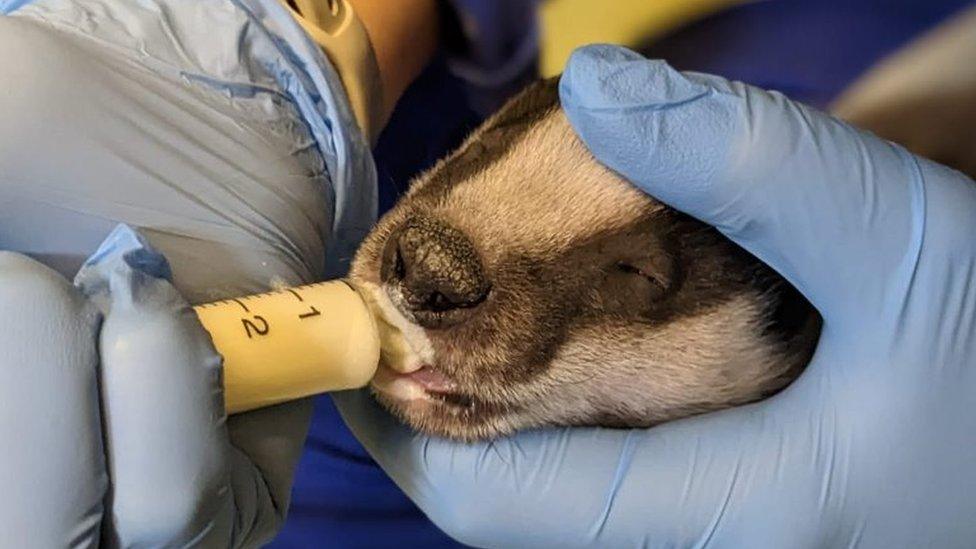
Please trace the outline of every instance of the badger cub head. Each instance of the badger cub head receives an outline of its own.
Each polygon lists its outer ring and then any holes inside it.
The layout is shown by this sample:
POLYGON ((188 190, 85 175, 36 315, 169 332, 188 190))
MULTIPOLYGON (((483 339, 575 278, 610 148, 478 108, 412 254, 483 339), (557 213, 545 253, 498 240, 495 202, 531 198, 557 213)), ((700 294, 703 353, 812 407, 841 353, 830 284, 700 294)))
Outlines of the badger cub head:
POLYGON ((374 298, 388 320, 402 330, 410 350, 383 363, 371 386, 377 398, 402 420, 423 432, 467 440, 495 436, 517 429, 545 425, 643 426, 757 400, 778 391, 795 378, 809 359, 819 331, 819 317, 805 300, 767 267, 710 228, 653 200, 596 162, 574 133, 559 105, 555 79, 532 85, 469 137, 458 150, 417 179, 406 196, 381 221, 360 248, 351 277, 374 298))

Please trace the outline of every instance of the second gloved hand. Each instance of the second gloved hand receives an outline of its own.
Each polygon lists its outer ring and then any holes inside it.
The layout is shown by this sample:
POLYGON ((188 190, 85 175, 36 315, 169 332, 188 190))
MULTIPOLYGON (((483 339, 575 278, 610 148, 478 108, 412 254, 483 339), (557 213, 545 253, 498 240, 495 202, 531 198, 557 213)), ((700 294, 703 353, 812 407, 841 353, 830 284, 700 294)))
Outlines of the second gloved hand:
POLYGON ((227 437, 221 380, 221 360, 188 304, 171 284, 169 264, 131 229, 120 225, 78 272, 75 283, 102 314, 98 340, 102 431, 110 486, 107 495, 103 538, 113 546, 191 544, 235 545, 247 534, 235 526, 238 497, 242 508, 255 507, 252 497, 238 493, 232 482, 232 450, 227 437))
MULTIPOLYGON (((249 456, 231 444, 224 413, 220 358, 191 308, 171 284, 168 262, 131 229, 120 225, 78 273, 75 288, 54 271, 26 257, 0 251, 0 299, 4 313, 0 319, 0 369, 6 378, 0 389, 0 436, 11 442, 0 455, 0 484, 7 495, 0 507, 0 546, 194 546, 219 547, 252 546, 267 538, 281 518, 264 501, 271 499, 268 484, 249 456)), ((281 437, 300 437, 303 424, 278 426, 281 437)))
POLYGON ((618 47, 593 46, 575 52, 561 80, 562 107, 595 156, 655 197, 710 224, 782 273, 809 298, 825 317, 822 337, 810 366, 790 387, 767 401, 641 430, 553 429, 528 432, 486 443, 461 445, 410 432, 384 413, 361 391, 336 396, 347 422, 394 480, 448 533, 473 546, 716 547, 967 547, 976 539, 976 445, 972 444, 976 418, 971 412, 976 396, 976 245, 976 185, 968 178, 776 94, 712 76, 682 73, 618 47))

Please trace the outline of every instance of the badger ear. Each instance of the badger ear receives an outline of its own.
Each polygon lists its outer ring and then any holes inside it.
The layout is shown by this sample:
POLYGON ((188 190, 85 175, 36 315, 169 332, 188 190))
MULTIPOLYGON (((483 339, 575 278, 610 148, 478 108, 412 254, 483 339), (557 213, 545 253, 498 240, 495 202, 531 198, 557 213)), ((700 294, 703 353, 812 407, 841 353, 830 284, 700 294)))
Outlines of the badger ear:
POLYGON ((679 273, 677 261, 673 254, 661 247, 654 246, 631 257, 618 261, 617 266, 623 272, 646 279, 652 285, 653 297, 657 299, 662 298, 669 294, 676 287, 679 273))

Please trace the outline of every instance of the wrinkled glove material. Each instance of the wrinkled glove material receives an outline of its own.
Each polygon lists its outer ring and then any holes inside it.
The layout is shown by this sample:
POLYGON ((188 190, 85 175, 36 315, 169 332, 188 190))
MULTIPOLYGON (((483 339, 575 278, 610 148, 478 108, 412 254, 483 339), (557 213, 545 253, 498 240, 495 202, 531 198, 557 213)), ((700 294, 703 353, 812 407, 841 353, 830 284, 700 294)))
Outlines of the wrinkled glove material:
POLYGON ((287 513, 293 475, 308 427, 312 405, 305 400, 230 417, 222 415, 218 357, 186 305, 263 291, 276 284, 296 285, 343 273, 359 241, 375 220, 377 179, 367 145, 359 134, 335 71, 276 0, 206 1, 0 0, 0 71, 4 78, 0 102, 0 235, 3 318, 0 366, 8 380, 0 395, 0 434, 21 444, 8 452, 0 485, 9 495, 0 524, 0 545, 108 546, 255 546, 271 538, 287 513), (77 273, 78 289, 66 281, 77 273))

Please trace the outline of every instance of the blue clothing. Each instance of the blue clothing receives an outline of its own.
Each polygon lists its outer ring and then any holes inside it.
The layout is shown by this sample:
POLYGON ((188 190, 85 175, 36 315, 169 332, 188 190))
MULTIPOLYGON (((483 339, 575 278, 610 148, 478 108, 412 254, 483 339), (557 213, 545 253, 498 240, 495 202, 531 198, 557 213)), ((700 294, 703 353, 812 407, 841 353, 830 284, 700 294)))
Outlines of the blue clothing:
POLYGON ((972 4, 972 0, 940 0, 929 2, 910 0, 794 0, 787 2, 753 2, 691 24, 670 34, 641 50, 647 57, 665 59, 677 69, 711 73, 780 92, 821 109, 874 63, 915 37, 972 4))

